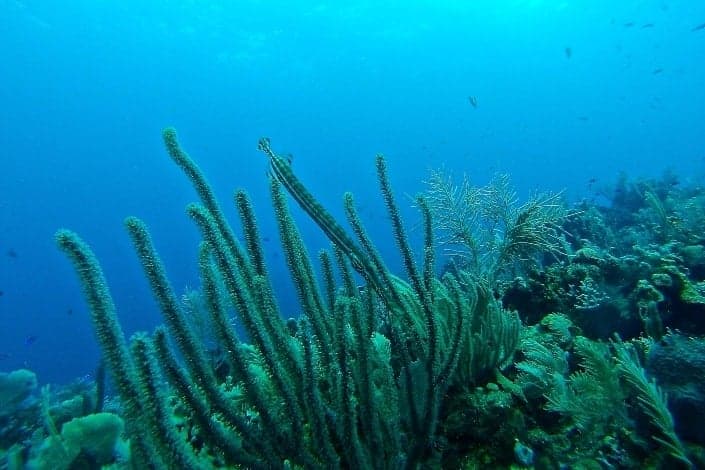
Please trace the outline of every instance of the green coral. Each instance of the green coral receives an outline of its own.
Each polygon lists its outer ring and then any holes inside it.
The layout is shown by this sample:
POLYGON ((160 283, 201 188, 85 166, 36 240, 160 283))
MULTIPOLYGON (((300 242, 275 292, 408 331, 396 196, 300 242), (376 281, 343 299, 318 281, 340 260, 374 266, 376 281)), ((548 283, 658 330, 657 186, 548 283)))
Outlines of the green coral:
POLYGON ((518 374, 512 379, 521 389, 521 393, 514 393, 522 400, 521 405, 535 421, 527 420, 526 442, 539 451, 538 459, 551 466, 562 464, 580 466, 590 459, 612 466, 631 467, 638 461, 648 461, 650 465, 665 465, 675 459, 690 466, 689 454, 675 433, 672 418, 666 404, 666 397, 652 379, 648 380, 636 354, 637 349, 647 349, 651 343, 647 340, 629 343, 619 341, 597 342, 580 335, 558 347, 559 337, 544 330, 545 325, 530 328, 520 347, 523 359, 515 364, 518 374), (577 364, 571 364, 568 360, 569 351, 578 358, 577 364), (534 408, 544 398, 541 409, 534 408), (644 422, 645 416, 651 424, 644 422))
POLYGON ((547 409, 553 411, 568 415, 578 429, 585 435, 601 436, 607 433, 607 427, 616 425, 620 426, 626 421, 626 410, 623 403, 626 395, 622 389, 619 375, 613 363, 608 345, 591 341, 583 337, 577 337, 575 341, 575 351, 580 358, 580 369, 569 376, 567 381, 556 381, 554 389, 547 395, 547 409))
MULTIPOLYGON (((394 196, 384 157, 376 157, 377 177, 404 273, 392 273, 372 241, 349 193, 342 198, 349 230, 322 205, 294 173, 288 159, 273 151, 267 138, 259 143, 270 164, 270 195, 284 255, 298 297, 300 318, 285 320, 279 306, 252 202, 241 189, 234 196, 242 234, 233 231, 200 169, 182 149, 172 128, 163 134, 168 153, 192 183, 201 201, 186 208, 203 237, 196 256, 202 285, 183 298, 176 295, 145 222, 130 216, 125 224, 164 319, 164 326, 126 341, 99 264, 89 247, 74 232, 59 230, 56 240, 75 266, 86 295, 99 342, 118 394, 133 468, 336 468, 515 467, 523 460, 514 454, 517 446, 534 454, 536 468, 608 466, 618 468, 688 462, 696 455, 677 439, 664 396, 623 344, 589 340, 589 336, 610 336, 616 324, 659 337, 666 308, 699 308, 703 293, 695 264, 701 258, 695 237, 680 238, 674 195, 655 187, 631 189, 623 204, 637 204, 637 210, 587 211, 569 216, 554 195, 539 196, 519 206, 505 177, 484 188, 456 187, 439 175, 431 190, 415 200, 421 216, 419 251, 411 244, 394 196), (289 208, 290 197, 330 240, 332 248, 311 258, 289 208), (436 273, 437 234, 441 244, 460 243, 464 259, 436 273), (660 232, 651 238, 634 226, 616 230, 614 220, 641 221, 660 232), (217 364, 205 346, 210 341, 218 344, 217 364), (679 240, 664 244, 653 243, 666 232, 679 240), (554 255, 557 263, 538 262, 541 252, 554 255), (525 329, 518 315, 535 325, 525 329), (573 229, 578 237, 564 238, 573 229)), ((93 433, 82 430, 91 420, 71 421, 82 400, 62 398, 69 417, 45 407, 47 433, 36 433, 33 463, 49 456, 58 462, 122 463, 121 427, 113 426, 100 446, 93 433)))
POLYGON ((122 439, 124 428, 123 420, 117 415, 110 413, 97 413, 74 419, 65 423, 62 427, 60 434, 54 431, 44 439, 42 443, 32 449, 32 456, 27 464, 27 469, 38 470, 55 470, 75 468, 85 465, 105 465, 117 462, 126 463, 129 459, 129 451, 127 443, 122 439))
POLYGON ((693 468, 693 464, 688 457, 684 446, 676 434, 673 418, 667 406, 667 396, 654 380, 648 379, 637 355, 632 347, 618 341, 615 345, 619 370, 629 385, 635 391, 639 407, 649 418, 656 431, 651 437, 672 457, 688 468, 693 468))
POLYGON ((19 369, 8 373, 0 372, 0 417, 14 413, 17 407, 25 400, 30 397, 37 387, 37 380, 36 376, 33 372, 26 369, 19 369))
POLYGON ((452 396, 511 360, 522 330, 517 315, 502 308, 488 290, 461 272, 437 277, 434 270, 435 250, 430 209, 423 199, 418 200, 424 226, 423 263, 418 267, 393 196, 384 158, 377 157, 377 174, 408 281, 391 274, 362 226, 350 194, 345 197, 345 208, 356 242, 294 175, 287 160, 273 151, 265 138, 259 147, 268 157, 271 170, 270 190, 285 257, 299 296, 303 316, 297 321, 284 322, 266 266, 254 212, 246 193, 238 191, 235 197, 246 243, 242 246, 227 222, 202 172, 181 148, 172 129, 164 131, 164 140, 170 156, 186 172, 202 201, 186 208, 203 235, 198 259, 202 283, 201 305, 209 321, 205 330, 220 343, 230 375, 225 381, 214 370, 184 308, 173 290, 145 223, 131 216, 125 224, 166 322, 152 336, 140 334, 127 347, 100 266, 89 248, 74 232, 59 230, 56 241, 73 262, 84 286, 99 341, 122 400, 134 463, 155 468, 191 468, 199 466, 302 467, 333 466, 391 468, 438 464, 450 453, 437 444, 445 439, 447 408, 452 396), (288 209, 284 188, 333 243, 333 254, 320 255, 324 286, 320 288, 312 263, 288 209), (250 343, 240 340, 225 311, 233 306, 250 343), (356 287, 353 270, 367 282, 363 289, 356 287))
POLYGON ((458 185, 450 176, 440 171, 433 171, 427 183, 428 188, 424 195, 434 216, 434 228, 441 233, 441 242, 453 254, 459 258, 459 264, 479 278, 494 282, 501 274, 512 273, 519 264, 535 264, 536 254, 563 255, 565 250, 564 233, 560 227, 569 216, 559 194, 549 193, 532 195, 525 203, 520 203, 507 174, 498 174, 486 185, 481 187, 473 186, 466 175, 458 185))

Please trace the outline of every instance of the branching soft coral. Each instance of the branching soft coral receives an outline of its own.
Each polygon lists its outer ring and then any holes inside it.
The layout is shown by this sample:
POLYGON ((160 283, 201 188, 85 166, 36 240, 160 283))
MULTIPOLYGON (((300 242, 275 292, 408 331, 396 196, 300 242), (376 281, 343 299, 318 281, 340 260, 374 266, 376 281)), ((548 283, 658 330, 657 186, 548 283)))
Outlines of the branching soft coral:
POLYGON ((533 195, 524 203, 520 203, 507 174, 498 174, 485 186, 473 186, 465 175, 459 185, 449 176, 441 171, 433 171, 427 183, 428 188, 424 195, 433 214, 434 227, 440 234, 442 243, 462 259, 463 268, 471 270, 480 278, 491 281, 508 269, 521 262, 531 262, 539 253, 563 254, 563 232, 561 225, 569 215, 558 193, 544 193, 533 195))

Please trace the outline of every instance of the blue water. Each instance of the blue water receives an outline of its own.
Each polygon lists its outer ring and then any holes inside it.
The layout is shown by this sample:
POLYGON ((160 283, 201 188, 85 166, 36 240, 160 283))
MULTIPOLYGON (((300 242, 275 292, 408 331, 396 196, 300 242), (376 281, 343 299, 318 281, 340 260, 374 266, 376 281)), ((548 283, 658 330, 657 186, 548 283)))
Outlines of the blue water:
MULTIPOLYGON (((268 201, 266 158, 255 149, 260 136, 269 136, 276 151, 292 153, 294 170, 316 195, 339 216, 342 191, 353 190, 374 236, 392 268, 397 261, 374 178, 374 154, 385 153, 399 199, 422 190, 429 169, 443 167, 483 185, 495 171, 508 171, 522 196, 534 190, 565 190, 570 201, 591 195, 595 185, 608 184, 622 170, 633 176, 656 176, 669 167, 686 178, 702 178, 705 170, 705 29, 691 31, 705 21, 705 3, 698 1, 386 1, 314 2, 292 1, 38 1, 0 0, 0 317, 0 371, 28 367, 37 372, 40 382, 59 382, 92 373, 99 356, 83 298, 71 265, 55 247, 52 236, 59 226, 76 230, 90 243, 101 260, 126 333, 152 329, 161 320, 121 222, 127 214, 146 220, 177 292, 198 285, 195 258, 199 236, 182 209, 196 197, 188 181, 165 155, 159 134, 162 127, 176 126, 185 147, 203 168, 230 215, 232 189, 244 186, 253 197, 267 242, 268 260, 284 309, 295 316, 298 308, 282 259, 268 201)), ((312 252, 328 244, 318 230, 297 213, 312 252)), ((409 224, 418 220, 413 210, 403 203, 409 224)))

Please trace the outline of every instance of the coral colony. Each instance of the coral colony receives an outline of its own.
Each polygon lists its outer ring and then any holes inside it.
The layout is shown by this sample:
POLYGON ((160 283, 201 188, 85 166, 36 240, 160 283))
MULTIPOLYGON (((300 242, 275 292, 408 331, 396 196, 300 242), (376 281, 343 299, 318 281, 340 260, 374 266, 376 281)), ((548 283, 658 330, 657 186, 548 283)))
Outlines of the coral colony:
POLYGON ((286 263, 298 294, 300 317, 287 320, 281 312, 250 199, 244 191, 234 193, 241 235, 230 226, 203 173, 180 146, 173 128, 163 132, 167 152, 192 183, 200 200, 185 209, 203 236, 195 261, 200 269, 200 288, 177 296, 144 221, 131 216, 124 222, 164 319, 164 326, 126 339, 99 263, 88 244, 71 230, 58 230, 55 241, 74 266, 82 286, 104 362, 95 377, 38 393, 36 375, 25 369, 0 374, 0 458, 8 468, 66 469, 71 468, 364 468, 389 469, 452 468, 691 468, 704 465, 705 371, 705 287, 705 242, 701 231, 705 218, 705 193, 701 188, 673 183, 670 174, 657 181, 618 181, 616 188, 598 195, 607 202, 584 201, 569 208, 558 194, 538 194, 521 204, 504 174, 481 188, 434 171, 415 202, 420 214, 422 243, 412 248, 392 190, 384 157, 376 157, 377 177, 404 272, 392 272, 366 231, 351 194, 343 196, 347 227, 337 220, 294 174, 289 162, 262 139, 259 148, 269 160, 271 199, 286 263), (289 196, 330 240, 331 248, 311 257, 289 210, 289 196), (105 393, 108 378, 115 396, 105 393))

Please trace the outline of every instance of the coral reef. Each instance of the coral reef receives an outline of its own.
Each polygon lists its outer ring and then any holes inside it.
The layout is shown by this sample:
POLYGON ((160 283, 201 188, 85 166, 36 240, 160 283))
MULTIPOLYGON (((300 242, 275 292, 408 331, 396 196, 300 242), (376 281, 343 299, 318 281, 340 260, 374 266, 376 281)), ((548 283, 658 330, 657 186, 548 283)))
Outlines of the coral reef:
POLYGON ((648 369, 653 376, 668 394, 669 404, 675 420, 676 430, 681 437, 705 446, 705 430, 702 425, 705 420, 705 340, 701 338, 687 337, 681 334, 671 333, 664 337, 650 348, 645 362, 648 369))
POLYGON ((21 406, 24 401, 30 397, 37 387, 37 379, 35 374, 31 371, 24 369, 20 369, 8 373, 0 372, 0 417, 12 414, 21 406))
POLYGON ((285 260, 298 295, 298 317, 285 319, 296 307, 279 305, 250 198, 240 189, 234 195, 240 230, 230 226, 203 173, 180 145, 172 128, 163 133, 167 152, 191 182, 200 200, 186 209, 203 236, 195 260, 200 270, 201 286, 177 296, 144 221, 130 216, 124 222, 165 322, 152 333, 125 338, 98 260, 78 234, 62 228, 55 238, 77 270, 116 397, 106 397, 101 365, 95 380, 39 390, 34 373, 24 370, 0 374, 0 462, 7 468, 531 468, 705 468, 705 441, 700 424, 704 416, 705 242, 699 230, 705 222, 705 191, 680 184, 671 173, 658 180, 635 181, 621 177, 613 191, 568 208, 557 194, 536 195, 520 204, 506 176, 499 176, 484 187, 472 187, 466 178, 458 185, 440 172, 433 173, 426 191, 417 197, 423 243, 417 256, 409 242, 382 155, 376 158, 377 178, 405 273, 392 273, 368 235, 351 193, 343 196, 347 230, 293 173, 290 163, 262 139, 259 146, 270 164, 270 193, 285 260), (288 206, 287 193, 331 241, 331 249, 310 257, 288 206))
POLYGON ((525 322, 534 323, 549 311, 566 313, 591 338, 608 338, 617 331, 625 338, 632 338, 644 333, 658 339, 670 328, 700 335, 705 333, 705 277, 704 266, 705 240, 696 228, 705 222, 705 193, 700 187, 682 185, 668 172, 662 179, 630 182, 625 178, 620 179, 604 204, 586 200, 576 205, 574 213, 564 221, 563 230, 572 236, 566 237, 565 252, 555 263, 532 266, 513 279, 505 279, 501 288, 504 305, 517 310, 525 322))
POLYGON ((439 279, 435 274, 433 234, 430 210, 422 197, 418 201, 424 222, 423 265, 417 266, 395 203, 383 158, 377 157, 377 173, 409 284, 389 272, 359 219, 351 195, 345 195, 345 210, 358 242, 354 240, 293 174, 287 160, 272 151, 266 138, 259 145, 270 161, 272 201, 287 262, 300 297, 302 316, 294 325, 283 322, 266 268, 254 213, 246 193, 238 191, 235 196, 245 243, 241 246, 199 169, 178 144, 174 130, 163 132, 168 153, 189 177, 202 201, 186 208, 204 236, 199 258, 207 315, 224 352, 230 373, 224 382, 217 377, 169 282, 144 223, 131 216, 125 223, 167 325, 152 336, 138 335, 127 346, 99 265, 88 246, 73 231, 58 231, 57 242, 72 260, 81 279, 106 362, 121 397, 134 461, 157 468, 243 465, 248 467, 323 466, 410 468, 444 462, 445 435, 446 396, 463 392, 478 378, 511 360, 522 326, 514 313, 504 310, 486 288, 468 276, 447 273, 439 279), (282 186, 333 242, 333 254, 319 254, 325 283, 322 289, 314 276, 312 263, 287 207, 282 186), (226 316, 233 307, 251 343, 240 341, 226 316), (360 290, 354 281, 353 269, 367 282, 360 290), (172 341, 184 359, 182 368, 168 342, 172 341), (334 283, 333 258, 342 281, 340 287, 334 283), (183 419, 174 426, 176 409, 183 419), (163 376, 170 387, 161 387, 163 376))
POLYGON ((4 401, 0 418, 0 463, 5 465, 1 468, 18 469, 22 468, 40 469, 99 468, 103 465, 111 465, 115 468, 127 468, 130 461, 129 450, 123 434, 123 421, 117 414, 121 408, 117 402, 104 403, 102 376, 99 368, 95 381, 82 379, 61 387, 51 388, 47 385, 37 390, 37 378, 32 371, 22 370, 0 375, 0 396, 14 396, 12 403, 4 401))

